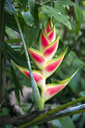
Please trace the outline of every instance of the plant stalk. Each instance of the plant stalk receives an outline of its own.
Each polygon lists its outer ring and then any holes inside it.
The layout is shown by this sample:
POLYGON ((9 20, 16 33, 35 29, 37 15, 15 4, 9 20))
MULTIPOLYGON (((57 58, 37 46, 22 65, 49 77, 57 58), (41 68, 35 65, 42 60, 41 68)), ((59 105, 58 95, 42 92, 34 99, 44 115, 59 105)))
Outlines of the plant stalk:
POLYGON ((20 23, 19 22, 15 9, 14 5, 9 2, 9 0, 7 0, 13 11, 14 16, 18 27, 19 28, 19 32, 20 32, 23 43, 24 48, 26 56, 28 68, 29 68, 30 75, 31 81, 33 92, 34 99, 35 103, 35 106, 36 110, 40 110, 38 111, 43 110, 44 105, 43 105, 41 97, 36 83, 33 76, 32 72, 31 67, 29 56, 26 44, 24 38, 23 34, 20 23))
POLYGON ((58 111, 62 111, 61 110, 66 108, 77 103, 85 100, 85 96, 80 98, 79 98, 66 104, 60 106, 54 109, 49 111, 46 113, 42 115, 41 115, 35 119, 35 121, 39 119, 43 119, 45 117, 49 115, 49 116, 52 115, 56 114, 58 111))
POLYGON ((79 105, 74 107, 68 108, 64 110, 62 110, 51 116, 52 115, 48 115, 48 117, 44 117, 44 119, 40 119, 39 121, 39 119, 36 121, 33 120, 37 117, 39 116, 37 115, 44 114, 42 113, 47 111, 40 111, 42 112, 36 111, 32 112, 26 115, 20 116, 22 117, 17 117, 3 116, 1 122, 2 120, 2 127, 3 125, 12 124, 18 124, 23 123, 25 123, 20 126, 18 127, 24 128, 24 127, 28 128, 29 126, 29 128, 34 126, 37 125, 42 124, 43 123, 54 119, 63 117, 71 115, 80 113, 84 113, 85 111, 85 104, 81 104, 83 105, 79 105), (30 122, 27 124, 24 122, 26 122, 30 122))
POLYGON ((52 115, 49 115, 45 117, 44 118, 39 120, 39 119, 35 121, 35 119, 32 121, 27 124, 29 125, 23 124, 19 127, 21 128, 24 128, 29 127, 30 128, 36 125, 38 125, 46 122, 49 121, 59 118, 67 116, 76 114, 80 113, 84 113, 85 111, 85 104, 81 104, 83 105, 79 105, 74 107, 68 108, 57 113, 51 116, 52 115))
POLYGON ((65 111, 66 113, 63 114, 64 111, 58 113, 56 113, 58 114, 52 117, 45 118, 38 121, 33 122, 25 127, 22 128, 25 128, 29 127, 30 128, 34 126, 39 125, 48 121, 49 121, 60 118, 72 115, 76 114, 83 113, 85 112, 85 109, 76 111, 76 110, 72 112, 67 112, 67 110, 67 108, 65 111))
MULTIPOLYGON (((27 126, 29 126, 29 128, 30 128, 30 125, 32 126, 32 124, 36 124, 35 125, 40 124, 40 120, 41 122, 44 121, 42 122, 46 122, 52 119, 46 120, 47 118, 52 116, 63 109, 65 109, 67 107, 77 103, 85 100, 85 95, 84 97, 77 99, 68 103, 63 105, 56 108, 41 115, 37 117, 37 118, 30 122, 24 124, 19 127, 21 128, 27 126), (41 121, 41 120, 42 120, 43 121, 41 121), (36 123, 36 122, 37 122, 38 123, 36 123)), ((68 115, 70 115, 74 113, 74 112, 70 114, 68 115)), ((85 113, 85 109, 84 107, 84 111, 85 113)), ((80 113, 80 112, 81 111, 77 112, 80 113)), ((76 111, 75 115, 77 113, 76 111)), ((82 109, 82 111, 83 111, 83 110, 82 109)))

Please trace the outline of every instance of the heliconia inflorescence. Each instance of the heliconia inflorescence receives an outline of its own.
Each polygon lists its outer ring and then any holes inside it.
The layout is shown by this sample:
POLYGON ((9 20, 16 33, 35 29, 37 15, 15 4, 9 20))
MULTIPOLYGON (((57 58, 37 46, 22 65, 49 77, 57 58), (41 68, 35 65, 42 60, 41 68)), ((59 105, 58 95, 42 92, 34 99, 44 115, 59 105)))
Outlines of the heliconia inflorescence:
MULTIPOLYGON (((33 48, 29 48, 28 51, 33 61, 40 70, 34 70, 32 71, 33 75, 34 78, 38 86, 41 90, 41 96, 43 103, 43 104, 49 99, 62 90, 68 83, 72 78, 73 77, 75 73, 66 79, 57 83, 47 84, 46 85, 46 80, 50 75, 54 73, 54 71, 58 68, 62 61, 66 53, 67 49, 67 48, 59 55, 57 57, 53 58, 53 57, 57 50, 59 42, 59 35, 56 36, 55 26, 52 24, 51 20, 49 20, 46 25, 44 29, 43 31, 42 29, 39 39, 39 50, 37 50, 33 48)), ((30 79, 30 75, 29 70, 20 66, 19 66, 13 62, 13 63, 26 77, 30 79)))

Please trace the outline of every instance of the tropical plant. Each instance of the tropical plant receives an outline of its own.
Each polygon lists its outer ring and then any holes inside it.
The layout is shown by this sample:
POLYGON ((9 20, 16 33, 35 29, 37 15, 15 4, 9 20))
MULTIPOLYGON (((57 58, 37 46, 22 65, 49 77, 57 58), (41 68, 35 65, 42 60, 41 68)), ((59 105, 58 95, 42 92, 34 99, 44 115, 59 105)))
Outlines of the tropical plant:
MULTIPOLYGON (((28 50, 30 55, 33 61, 40 70, 34 70, 32 71, 33 75, 34 78, 38 86, 40 87, 41 91, 41 102, 37 104, 42 104, 42 107, 38 109, 43 110, 44 105, 43 104, 49 99, 62 90, 68 83, 76 73, 77 71, 69 77, 66 79, 62 81, 60 81, 56 83, 46 84, 46 79, 58 68, 62 61, 66 53, 67 49, 67 48, 60 54, 56 57, 54 59, 53 57, 56 52, 58 46, 59 40, 59 34, 56 38, 56 32, 55 27, 52 23, 51 20, 49 20, 44 29, 43 31, 42 29, 39 39, 39 50, 34 50, 36 49, 30 48, 28 50)), ((14 63, 15 66, 26 76, 30 79, 30 73, 28 69, 24 68, 19 66, 14 63)))
MULTIPOLYGON (((81 12, 80 7, 76 3, 69 0, 44 1, 28 0, 24 1, 20 0, 15 1, 11 0, 1 0, 0 3, 0 122, 0 126, 11 127, 16 126, 21 127, 31 127, 45 123, 43 122, 51 121, 52 128, 59 127, 68 127, 75 128, 73 122, 81 117, 81 120, 79 126, 83 128, 85 116, 84 115, 85 109, 85 105, 83 102, 85 99, 85 92, 82 90, 85 89, 84 84, 85 82, 83 73, 84 71, 84 66, 80 72, 79 71, 81 64, 85 66, 84 61, 84 57, 85 53, 84 48, 80 49, 80 38, 83 43, 82 46, 85 46, 84 41, 84 36, 85 32, 84 27, 80 29, 81 22, 84 24, 83 18, 81 16, 81 12), (9 101, 9 97, 8 97, 10 90, 14 89, 17 100, 16 103, 18 103, 18 107, 22 110, 23 106, 20 102, 20 93, 23 97, 23 82, 29 87, 30 83, 33 91, 33 103, 29 110, 29 114, 26 109, 26 106, 24 103, 24 107, 26 115, 16 116, 17 112, 13 112, 14 104, 10 108, 9 101), (46 104, 45 102, 49 103, 48 107, 49 106, 53 107, 53 100, 48 100, 54 96, 55 94, 54 98, 58 100, 59 106, 56 105, 56 108, 47 111, 43 110, 46 104), (17 71, 18 73, 17 67, 28 79, 29 77, 30 81, 24 77, 20 74, 17 78, 17 71), (10 79, 11 83, 7 87, 7 79, 10 79), (80 115, 74 116, 71 120, 70 115, 78 114, 80 115), (62 89, 68 84, 67 88, 64 89, 64 92, 62 89), (16 31, 19 37, 17 38, 15 31, 16 31), (33 104, 35 111, 32 111, 33 104), (58 76, 59 80, 56 80, 58 76), (78 106, 74 106, 75 103, 78 106), (67 119, 69 123, 67 125, 67 119), (11 29, 9 32, 9 27, 11 29), (61 64, 62 60, 64 62, 61 64), (70 82, 71 78, 73 80, 70 82), (11 115, 11 110, 13 111, 11 115), (79 113, 83 113, 84 114, 79 114, 79 113), (69 108, 67 107, 72 106, 69 108)), ((84 18, 85 11, 83 10, 84 2, 80 1, 82 12, 84 18)))

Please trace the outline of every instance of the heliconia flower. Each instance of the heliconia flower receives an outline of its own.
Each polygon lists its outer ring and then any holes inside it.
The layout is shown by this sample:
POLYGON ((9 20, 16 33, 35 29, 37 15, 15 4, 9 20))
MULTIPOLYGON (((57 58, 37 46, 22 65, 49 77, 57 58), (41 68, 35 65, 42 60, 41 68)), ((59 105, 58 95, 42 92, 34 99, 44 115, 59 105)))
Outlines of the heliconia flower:
POLYGON ((46 35, 51 29, 49 22, 46 26, 45 31, 46 35))
POLYGON ((39 69, 42 69, 42 66, 46 63, 46 59, 44 55, 43 57, 43 54, 39 51, 32 48, 27 49, 29 50, 30 55, 32 59, 39 69))
MULTIPOLYGON (((33 75, 34 78, 39 88, 40 87, 42 90, 45 86, 45 78, 41 73, 40 71, 34 71, 36 70, 32 71, 33 75)), ((24 75, 30 79, 30 74, 28 70, 27 69, 25 70, 21 70, 21 71, 24 75)))
POLYGON ((53 26, 52 21, 49 19, 45 27, 45 32, 46 34, 50 31, 53 26))
MULTIPOLYGON (((40 87, 42 90, 45 86, 45 78, 41 73, 41 71, 33 70, 32 69, 33 76, 39 88, 40 87)), ((13 62, 12 62, 25 76, 30 79, 30 75, 29 70, 18 65, 13 62)))
POLYGON ((59 82, 60 83, 47 84, 46 86, 42 91, 41 95, 43 103, 44 103, 49 99, 55 95, 63 89, 70 81, 78 71, 79 69, 75 72, 71 75, 71 76, 66 79, 59 82))
MULTIPOLYGON (((49 20, 45 27, 41 32, 39 39, 39 50, 33 49, 35 48, 29 48, 28 51, 33 61, 40 70, 39 71, 37 70, 32 70, 32 73, 35 80, 38 86, 41 90, 41 97, 44 105, 45 102, 56 94, 64 88, 72 78, 77 72, 78 70, 73 74, 71 76, 64 80, 59 82, 60 83, 47 84, 46 86, 46 80, 49 76, 53 74, 56 69, 58 68, 62 61, 67 51, 67 48, 59 55, 58 56, 53 58, 53 57, 57 50, 59 42, 59 35, 56 37, 55 25, 53 25, 50 19, 49 20)), ((13 62, 12 62, 26 77, 30 79, 30 75, 29 70, 20 66, 19 66, 13 62)))
POLYGON ((55 33, 55 26, 47 33, 47 37, 53 42, 55 39, 56 34, 55 33))
POLYGON ((43 51, 42 51, 47 60, 50 60, 54 55, 57 49, 59 41, 59 36, 57 36, 56 40, 52 43, 44 48, 43 51))
POLYGON ((47 46, 52 43, 51 42, 51 41, 47 36, 43 30, 42 30, 39 41, 40 43, 39 44, 39 48, 41 52, 46 46, 47 46))
POLYGON ((46 78, 50 76, 58 67, 61 63, 64 57, 67 50, 67 47, 61 54, 54 59, 53 59, 49 61, 44 65, 42 69, 42 73, 46 78))

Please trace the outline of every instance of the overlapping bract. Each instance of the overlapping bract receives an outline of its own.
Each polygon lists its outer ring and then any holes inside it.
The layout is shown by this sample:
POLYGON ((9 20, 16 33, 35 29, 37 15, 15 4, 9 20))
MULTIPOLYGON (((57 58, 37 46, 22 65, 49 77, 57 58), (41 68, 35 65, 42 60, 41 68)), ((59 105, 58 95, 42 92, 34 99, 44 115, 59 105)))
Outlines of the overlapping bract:
MULTIPOLYGON (((67 48, 59 55, 57 57, 53 58, 54 54, 55 54, 58 47, 59 41, 59 36, 60 35, 56 36, 55 26, 52 23, 50 19, 47 24, 44 29, 45 30, 42 30, 40 35, 39 42, 39 50, 33 49, 34 48, 29 48, 28 51, 33 61, 40 70, 33 70, 32 72, 35 80, 38 86, 39 88, 40 86, 41 92, 41 97, 44 104, 45 102, 56 94, 64 88, 68 83, 74 75, 74 74, 72 75, 68 78, 55 84, 56 83, 52 84, 46 84, 46 79, 58 68, 62 61, 66 53, 67 49, 67 48)), ((30 79, 30 74, 28 69, 24 68, 19 66, 14 63, 15 66, 26 76, 30 79)))

